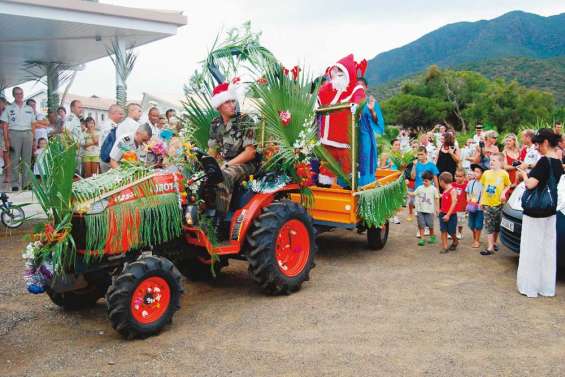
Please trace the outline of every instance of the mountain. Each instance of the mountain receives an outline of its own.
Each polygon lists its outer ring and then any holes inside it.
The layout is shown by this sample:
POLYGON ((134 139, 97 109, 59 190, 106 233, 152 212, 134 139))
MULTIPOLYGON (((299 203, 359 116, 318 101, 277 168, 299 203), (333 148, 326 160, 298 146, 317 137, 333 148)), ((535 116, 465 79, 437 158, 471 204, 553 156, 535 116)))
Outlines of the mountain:
POLYGON ((541 16, 520 11, 514 11, 491 20, 483 20, 475 22, 461 22, 447 25, 427 34, 408 45, 379 54, 369 61, 366 77, 373 86, 421 72, 430 65, 435 64, 441 67, 456 67, 464 64, 509 57, 549 58, 565 55, 565 13, 548 17, 541 16))
MULTIPOLYGON (((538 59, 523 57, 511 57, 467 63, 453 67, 456 70, 466 70, 478 72, 490 79, 502 78, 508 81, 515 80, 524 86, 549 92, 553 94, 558 104, 565 105, 565 56, 545 59, 538 59)), ((376 86, 371 88, 371 92, 380 100, 389 98, 399 93, 402 87, 405 82, 414 79, 422 74, 421 72, 402 79, 391 80, 385 84, 376 86)))

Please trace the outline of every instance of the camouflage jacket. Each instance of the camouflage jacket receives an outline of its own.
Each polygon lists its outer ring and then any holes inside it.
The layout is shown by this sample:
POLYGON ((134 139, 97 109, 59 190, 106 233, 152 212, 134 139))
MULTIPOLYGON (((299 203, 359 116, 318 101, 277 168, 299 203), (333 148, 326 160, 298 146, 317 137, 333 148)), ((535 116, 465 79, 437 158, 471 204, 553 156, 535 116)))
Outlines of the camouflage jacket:
POLYGON ((209 149, 216 151, 223 160, 228 161, 234 158, 242 152, 247 146, 256 144, 255 135, 255 122, 248 114, 239 114, 233 118, 225 125, 221 116, 219 116, 213 119, 210 127, 208 145, 209 149))

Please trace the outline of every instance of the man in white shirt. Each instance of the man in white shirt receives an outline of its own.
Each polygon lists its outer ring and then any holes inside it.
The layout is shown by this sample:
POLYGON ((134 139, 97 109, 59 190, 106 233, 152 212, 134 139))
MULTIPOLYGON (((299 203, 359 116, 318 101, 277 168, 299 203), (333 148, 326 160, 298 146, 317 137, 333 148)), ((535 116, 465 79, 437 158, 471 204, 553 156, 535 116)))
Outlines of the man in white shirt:
POLYGON ((135 103, 130 103, 127 107, 127 118, 121 122, 118 126, 116 133, 116 140, 121 140, 123 137, 131 135, 135 133, 139 126, 139 121, 142 114, 141 106, 135 103))
POLYGON ((528 172, 532 169, 541 157, 541 154, 540 154, 532 140, 535 133, 532 129, 527 129, 522 132, 521 138, 523 145, 522 149, 520 153, 519 160, 523 162, 519 167, 527 172, 528 172))
POLYGON ((14 87, 12 91, 14 98, 14 103, 6 107, 1 116, 0 119, 4 129, 4 146, 6 150, 10 151, 11 157, 12 177, 12 191, 18 191, 20 182, 19 169, 22 164, 22 187, 28 187, 30 182, 28 171, 31 166, 33 143, 33 139, 32 124, 35 120, 34 110, 23 102, 24 92, 20 87, 14 87))
POLYGON ((476 145, 478 145, 480 141, 484 141, 484 138, 482 134, 483 128, 484 127, 480 124, 477 124, 475 128, 475 135, 473 135, 473 143, 476 145))
POLYGON ((163 141, 160 135, 161 132, 160 115, 159 109, 156 107, 151 107, 148 113, 148 122, 147 122, 150 126, 152 130, 152 134, 154 139, 156 139, 160 141, 163 141))
MULTIPOLYGON (((112 129, 116 128, 122 122, 124 118, 124 111, 118 104, 114 104, 109 107, 108 112, 108 118, 101 126, 101 135, 99 143, 101 147, 104 143, 104 141, 112 129)), ((110 169, 110 164, 100 160, 100 168, 102 173, 103 173, 110 169)))
POLYGON ((73 100, 70 105, 70 109, 71 113, 67 118, 64 124, 64 129, 73 139, 79 145, 82 133, 81 122, 82 110, 82 103, 78 100, 73 100))

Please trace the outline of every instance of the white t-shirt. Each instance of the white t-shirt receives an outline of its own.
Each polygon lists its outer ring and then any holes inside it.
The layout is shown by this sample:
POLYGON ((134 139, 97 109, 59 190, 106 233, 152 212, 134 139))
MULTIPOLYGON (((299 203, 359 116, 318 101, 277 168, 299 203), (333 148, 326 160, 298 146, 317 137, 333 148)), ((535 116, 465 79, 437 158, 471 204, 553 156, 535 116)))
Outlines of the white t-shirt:
POLYGON ((415 208, 416 212, 423 213, 429 213, 433 214, 436 208, 435 207, 436 199, 439 199, 439 193, 435 186, 431 185, 427 187, 425 185, 421 185, 414 191, 415 199, 415 208))
POLYGON ((134 134, 137 130, 140 124, 136 121, 133 119, 129 117, 125 119, 119 124, 117 129, 116 132, 116 141, 120 140, 126 136, 130 136, 134 134))
MULTIPOLYGON (((534 145, 529 146, 526 151, 526 155, 524 158, 524 163, 525 163, 533 167, 538 161, 541 157, 541 155, 534 145)), ((528 173, 531 169, 527 169, 528 173)))

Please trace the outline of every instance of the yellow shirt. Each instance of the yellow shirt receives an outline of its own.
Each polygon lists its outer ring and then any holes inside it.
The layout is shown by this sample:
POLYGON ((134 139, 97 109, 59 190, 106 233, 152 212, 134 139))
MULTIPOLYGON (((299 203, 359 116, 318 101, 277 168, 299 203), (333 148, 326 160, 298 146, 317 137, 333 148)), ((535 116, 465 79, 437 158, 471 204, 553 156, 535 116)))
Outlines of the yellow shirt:
POLYGON ((500 198, 502 193, 507 187, 511 185, 510 179, 508 173, 504 170, 487 170, 481 177, 480 182, 483 187, 480 204, 487 206, 498 206, 502 204, 500 198))

